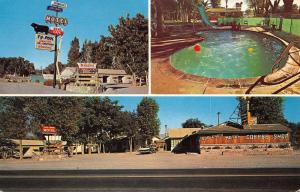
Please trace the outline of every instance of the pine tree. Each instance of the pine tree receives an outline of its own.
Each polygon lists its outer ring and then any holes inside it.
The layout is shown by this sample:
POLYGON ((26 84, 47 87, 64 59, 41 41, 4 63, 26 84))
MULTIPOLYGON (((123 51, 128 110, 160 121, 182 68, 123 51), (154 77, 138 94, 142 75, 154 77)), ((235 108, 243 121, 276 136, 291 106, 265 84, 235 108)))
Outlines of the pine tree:
POLYGON ((71 43, 71 47, 68 54, 68 66, 75 67, 77 67, 77 63, 79 62, 80 54, 80 49, 79 40, 76 36, 72 41, 71 43))
MULTIPOLYGON (((285 121, 283 113, 283 98, 281 97, 250 97, 249 99, 251 115, 257 117, 257 120, 259 124, 264 124, 281 123, 285 123, 285 121)), ((240 110, 241 114, 246 115, 246 111, 247 101, 243 98, 238 98, 240 105, 240 110)))

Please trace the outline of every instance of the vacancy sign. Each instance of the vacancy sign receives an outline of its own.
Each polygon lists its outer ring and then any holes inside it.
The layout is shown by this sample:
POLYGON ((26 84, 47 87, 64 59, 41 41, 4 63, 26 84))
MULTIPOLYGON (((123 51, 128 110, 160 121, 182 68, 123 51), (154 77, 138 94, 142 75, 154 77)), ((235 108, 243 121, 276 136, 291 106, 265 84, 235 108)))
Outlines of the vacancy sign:
POLYGON ((55 37, 54 35, 46 34, 48 35, 39 33, 37 35, 36 33, 35 44, 35 48, 38 49, 43 50, 54 51, 55 49, 55 37))

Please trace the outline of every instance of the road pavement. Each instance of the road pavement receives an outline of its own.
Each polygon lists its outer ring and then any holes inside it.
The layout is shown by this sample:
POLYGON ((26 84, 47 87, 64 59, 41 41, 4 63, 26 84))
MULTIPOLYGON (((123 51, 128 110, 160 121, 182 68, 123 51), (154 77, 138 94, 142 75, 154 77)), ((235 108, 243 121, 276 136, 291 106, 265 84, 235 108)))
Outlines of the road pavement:
POLYGON ((221 191, 219 192, 236 191, 248 192, 257 191, 269 191, 276 192, 291 191, 295 192, 300 189, 300 168, 259 168, 257 169, 167 169, 119 170, 50 170, 20 171, 0 171, 0 191, 79 191, 176 191, 221 191))

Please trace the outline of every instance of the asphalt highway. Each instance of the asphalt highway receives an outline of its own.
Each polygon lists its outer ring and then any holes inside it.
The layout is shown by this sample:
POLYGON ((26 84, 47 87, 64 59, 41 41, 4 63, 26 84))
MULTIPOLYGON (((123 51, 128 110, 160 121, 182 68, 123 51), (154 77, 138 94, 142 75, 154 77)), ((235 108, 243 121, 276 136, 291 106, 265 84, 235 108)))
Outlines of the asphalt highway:
POLYGON ((166 192, 171 191, 175 192, 180 191, 188 191, 192 192, 197 191, 221 191, 219 192, 239 191, 243 192, 262 191, 278 192, 289 191, 293 192, 300 191, 300 168, 272 168, 264 169, 260 168, 258 169, 178 169, 160 170, 158 169, 152 170, 86 170, 32 171, 0 171, 0 192, 13 191, 104 191, 162 191, 166 192))

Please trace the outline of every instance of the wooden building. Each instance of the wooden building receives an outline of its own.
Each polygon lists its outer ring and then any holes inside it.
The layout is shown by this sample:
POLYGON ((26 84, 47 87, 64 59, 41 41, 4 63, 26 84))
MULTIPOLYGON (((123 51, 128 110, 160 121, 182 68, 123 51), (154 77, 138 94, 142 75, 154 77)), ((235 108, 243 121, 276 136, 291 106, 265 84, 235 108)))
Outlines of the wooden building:
POLYGON ((166 136, 164 140, 165 140, 166 148, 167 151, 172 151, 177 144, 180 143, 183 138, 192 134, 192 133, 196 133, 198 131, 202 129, 200 128, 171 128, 169 129, 168 130, 166 136))
POLYGON ((177 153, 183 153, 190 152, 201 153, 202 150, 221 149, 219 150, 230 149, 242 149, 265 148, 289 148, 291 145, 291 140, 290 136, 291 130, 287 127, 283 125, 279 124, 261 124, 249 125, 245 127, 236 127, 231 125, 225 124, 220 125, 212 127, 201 130, 191 135, 184 137, 180 143, 171 151, 177 153))

